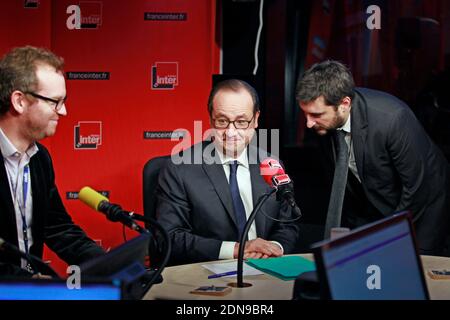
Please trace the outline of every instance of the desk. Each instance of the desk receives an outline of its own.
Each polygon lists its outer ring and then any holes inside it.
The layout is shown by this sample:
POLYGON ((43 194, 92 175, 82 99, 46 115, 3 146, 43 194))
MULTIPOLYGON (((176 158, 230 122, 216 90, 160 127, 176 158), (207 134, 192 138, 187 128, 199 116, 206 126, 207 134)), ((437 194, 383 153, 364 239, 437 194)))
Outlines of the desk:
MULTIPOLYGON (((164 281, 160 284, 154 285, 144 297, 145 300, 162 299, 198 300, 290 300, 292 297, 294 281, 285 281, 269 275, 244 276, 244 282, 252 283, 252 286, 247 288, 233 288, 231 293, 225 296, 209 296, 190 294, 189 292, 197 287, 206 285, 225 286, 230 282, 236 281, 236 277, 210 279, 206 278, 212 273, 201 266, 206 263, 197 263, 170 267, 166 268, 163 272, 164 281)), ((438 299, 450 300, 450 280, 434 280, 426 276, 426 280, 431 299, 438 299)), ((428 269, 450 269, 450 258, 427 256, 421 256, 425 273, 428 269)), ((313 261, 313 254, 302 254, 301 256, 313 261)), ((217 261, 210 263, 217 263, 217 261)))

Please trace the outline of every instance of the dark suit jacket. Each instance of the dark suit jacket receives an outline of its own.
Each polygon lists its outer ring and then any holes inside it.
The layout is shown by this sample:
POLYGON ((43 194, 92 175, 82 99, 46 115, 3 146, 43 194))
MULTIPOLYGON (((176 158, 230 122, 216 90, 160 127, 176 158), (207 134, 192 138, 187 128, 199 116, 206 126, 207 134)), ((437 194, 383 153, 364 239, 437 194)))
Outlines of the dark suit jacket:
MULTIPOLYGON (((105 252, 90 239, 86 235, 78 226, 74 224, 64 207, 54 181, 54 172, 50 155, 43 145, 37 143, 39 150, 30 160, 31 187, 33 194, 33 208, 32 227, 33 244, 30 249, 30 254, 42 258, 44 243, 61 258, 69 264, 78 264, 105 252)), ((0 166, 0 237, 12 244, 18 246, 18 238, 14 208, 6 171, 1 153, 0 154, 2 162, 0 166)), ((0 273, 21 273, 19 268, 20 264, 19 258, 0 251, 0 273)))
POLYGON ((357 168, 365 194, 374 207, 384 216, 389 216, 398 211, 409 210, 413 216, 419 247, 422 253, 436 253, 436 249, 441 245, 448 230, 448 226, 450 213, 449 208, 450 191, 448 162, 426 133, 408 106, 397 98, 386 93, 368 89, 356 88, 351 111, 351 132, 357 168))
MULTIPOLYGON (((238 241, 238 233, 229 186, 222 164, 207 164, 212 162, 212 157, 204 156, 202 164, 173 164, 170 159, 160 175, 157 193, 158 204, 157 209, 158 221, 170 234, 172 241, 172 250, 171 263, 176 264, 213 260, 218 259, 222 241, 238 241)), ((278 223, 265 217, 264 214, 279 219, 290 219, 291 209, 276 200, 274 196, 268 199, 255 219, 257 236, 267 240, 277 241, 283 246, 285 254, 292 253, 297 243, 299 232, 298 223, 278 223)), ((270 187, 266 184, 260 174, 259 164, 250 164, 253 204, 255 205, 260 197, 269 191, 270 187)), ((195 153, 202 159, 202 151, 206 146, 213 147, 207 141, 190 148, 184 152, 185 159, 193 158, 195 153)))

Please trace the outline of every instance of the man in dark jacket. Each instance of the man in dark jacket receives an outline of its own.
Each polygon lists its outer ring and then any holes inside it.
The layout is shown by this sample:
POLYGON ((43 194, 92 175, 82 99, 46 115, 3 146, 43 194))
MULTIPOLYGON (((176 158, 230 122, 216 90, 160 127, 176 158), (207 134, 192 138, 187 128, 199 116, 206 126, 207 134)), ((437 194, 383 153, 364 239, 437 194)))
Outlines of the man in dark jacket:
MULTIPOLYGON (((407 209, 412 214, 419 246, 421 254, 440 254, 443 246, 444 238, 448 234, 450 190, 449 179, 449 165, 442 153, 430 139, 408 106, 398 99, 386 93, 368 89, 355 88, 351 72, 342 64, 335 61, 326 61, 315 65, 305 72, 297 87, 297 100, 307 119, 307 127, 314 129, 321 137, 326 146, 324 159, 329 159, 328 164, 333 168, 338 152, 336 137, 343 136, 345 143, 341 143, 348 153, 347 162, 347 181, 343 185, 345 196, 342 211, 342 225, 352 228, 371 222, 407 209)), ((332 195, 329 207, 327 221, 337 202, 332 195)), ((334 180, 333 188, 339 184, 334 180)))
MULTIPOLYGON (((254 88, 245 82, 237 79, 230 79, 218 83, 210 93, 208 107, 212 130, 212 141, 205 141, 185 150, 183 157, 186 161, 173 161, 177 154, 171 158, 159 176, 157 219, 168 231, 172 240, 172 251, 171 264, 178 264, 212 260, 237 258, 241 233, 246 222, 261 196, 270 191, 271 187, 265 183, 260 173, 261 150, 250 143, 258 126, 259 110, 258 96, 254 88), (200 161, 196 163, 197 155, 200 161)), ((249 230, 248 239, 244 248, 246 258, 262 258, 275 257, 294 252, 299 236, 299 226, 297 222, 282 223, 293 218, 289 207, 272 196, 265 202, 249 230)))
MULTIPOLYGON (((66 91, 63 70, 63 60, 47 50, 28 46, 14 49, 5 55, 0 62, 0 144, 2 165, 0 165, 0 238, 17 247, 23 252, 41 258, 45 244, 69 264, 77 264, 103 254, 103 250, 92 241, 71 219, 64 207, 55 184, 54 172, 50 155, 45 147, 36 141, 54 135, 60 117, 67 115, 65 103, 66 91)), ((41 271, 32 269, 28 262, 11 252, 0 250, 0 275, 29 275, 41 271)))

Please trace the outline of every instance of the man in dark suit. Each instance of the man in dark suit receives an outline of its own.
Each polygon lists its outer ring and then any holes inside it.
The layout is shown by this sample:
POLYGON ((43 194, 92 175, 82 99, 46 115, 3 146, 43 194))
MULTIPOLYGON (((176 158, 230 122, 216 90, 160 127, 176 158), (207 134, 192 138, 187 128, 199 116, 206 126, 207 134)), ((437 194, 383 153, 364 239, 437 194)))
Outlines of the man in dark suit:
MULTIPOLYGON (((348 175, 342 212, 342 225, 352 228, 371 222, 404 210, 409 210, 413 216, 419 247, 422 254, 437 254, 441 253, 445 236, 448 234, 450 189, 449 180, 449 165, 442 153, 430 139, 408 106, 398 99, 386 93, 362 88, 355 88, 351 72, 342 64, 335 61, 326 61, 315 65, 305 72, 297 87, 297 100, 307 119, 307 127, 313 129, 322 136, 328 150, 335 151, 330 155, 336 158, 335 137, 339 136, 339 131, 345 135, 345 147, 348 152, 348 175)), ((333 209, 330 203, 327 220, 333 209)), ((330 156, 330 163, 335 163, 330 156)))
MULTIPOLYGON (((47 50, 28 46, 14 49, 5 55, 0 62, 0 144, 2 165, 0 165, 0 237, 19 248, 23 252, 42 258, 44 243, 68 264, 78 264, 91 258, 104 254, 103 250, 90 239, 85 234, 71 219, 64 207, 55 184, 55 178, 51 158, 46 148, 36 141, 54 135, 60 116, 67 115, 65 103, 66 90, 63 72, 63 60, 47 50)), ((41 270, 32 270, 30 265, 15 254, 1 250, 0 255, 0 275, 18 275, 29 276, 41 270)))
MULTIPOLYGON (((168 231, 172 240, 172 248, 171 264, 178 264, 212 260, 237 258, 239 235, 248 217, 251 213, 259 198, 271 189, 260 176, 259 161, 259 149, 249 144, 255 133, 260 112, 258 98, 255 90, 245 82, 238 80, 225 80, 214 87, 209 96, 208 107, 212 129, 211 140, 195 145, 178 155, 172 155, 159 177, 157 214, 158 220, 168 231)), ((260 258, 274 257, 293 252, 298 238, 299 232, 297 223, 280 223, 265 216, 283 220, 292 219, 290 208, 271 197, 263 206, 251 228, 245 248, 245 257, 260 258)))

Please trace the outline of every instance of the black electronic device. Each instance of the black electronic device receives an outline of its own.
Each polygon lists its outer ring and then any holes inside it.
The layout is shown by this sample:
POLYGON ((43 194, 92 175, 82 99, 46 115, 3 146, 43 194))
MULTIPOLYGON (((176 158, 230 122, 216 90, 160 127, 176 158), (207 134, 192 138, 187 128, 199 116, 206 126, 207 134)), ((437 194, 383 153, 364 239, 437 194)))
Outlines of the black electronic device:
POLYGON ((347 300, 427 300, 429 296, 422 266, 421 260, 418 254, 411 218, 409 212, 402 212, 356 229, 346 235, 336 239, 324 241, 313 245, 314 256, 320 283, 321 297, 326 299, 347 300))
POLYGON ((146 290, 146 281, 149 277, 149 272, 144 265, 144 260, 148 250, 148 246, 151 235, 148 233, 144 233, 124 243, 105 254, 90 260, 80 265, 82 283, 100 279, 115 280, 121 281, 124 291, 125 298, 130 299, 138 299, 142 297, 146 290))

